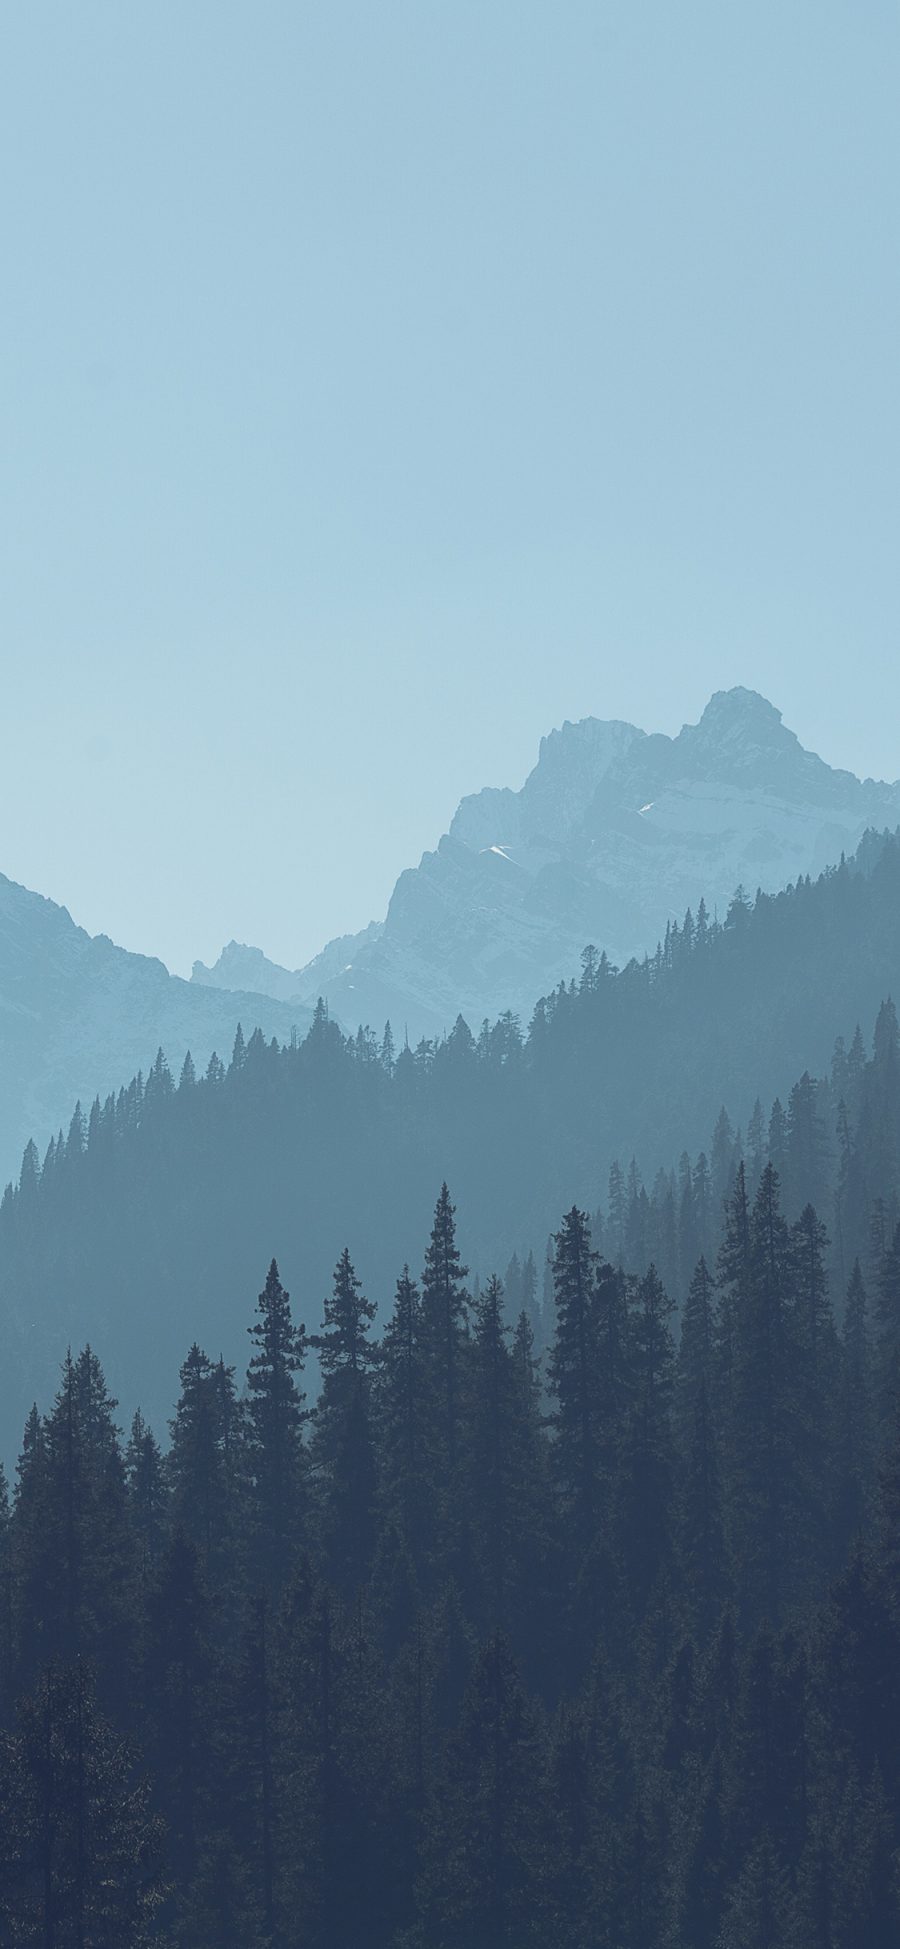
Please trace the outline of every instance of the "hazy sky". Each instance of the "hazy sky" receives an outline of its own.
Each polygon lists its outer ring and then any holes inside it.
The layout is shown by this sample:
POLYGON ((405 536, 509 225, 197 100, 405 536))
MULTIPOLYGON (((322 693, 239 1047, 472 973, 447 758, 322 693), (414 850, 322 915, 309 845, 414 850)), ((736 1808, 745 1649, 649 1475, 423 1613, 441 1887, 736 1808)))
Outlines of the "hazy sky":
POLYGON ((0 870, 65 902, 77 920, 186 971, 234 934, 292 964, 383 910, 395 873, 437 840, 464 790, 523 781, 544 730, 590 712, 675 732, 716 688, 740 681, 766 691, 807 744, 864 773, 900 775, 900 381, 900 12, 893 1, 567 0, 320 0, 28 2, 5 9, 0 77, 0 455, 3 682, 0 725, 0 870))

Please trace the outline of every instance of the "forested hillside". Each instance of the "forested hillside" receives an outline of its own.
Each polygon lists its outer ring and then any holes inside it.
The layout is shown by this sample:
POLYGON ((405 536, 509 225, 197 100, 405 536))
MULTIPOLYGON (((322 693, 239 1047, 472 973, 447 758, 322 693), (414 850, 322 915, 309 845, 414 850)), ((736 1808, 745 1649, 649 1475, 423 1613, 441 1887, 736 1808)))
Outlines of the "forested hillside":
POLYGON ((14 1167, 29 1136, 44 1145, 62 1116, 68 1121, 77 1096, 115 1088, 140 1066, 149 1066, 161 1041, 178 1067, 188 1047, 205 1064, 216 1045, 232 1039, 239 1018, 289 1041, 293 1027, 305 1033, 312 1013, 298 1002, 289 1006, 267 995, 216 993, 172 976, 160 960, 123 949, 104 935, 91 936, 73 921, 66 908, 0 875, 0 1168, 5 1178, 14 1167))
MULTIPOLYGON (((60 1342, 88 1338, 103 1353, 116 1389, 129 1401, 139 1372, 145 1404, 157 1421, 167 1412, 184 1317, 228 1359, 236 1357, 243 1296, 273 1245, 305 1313, 325 1288, 335 1236, 345 1237, 382 1312, 397 1262, 425 1232, 434 1184, 446 1176, 458 1201, 471 1266, 481 1277, 531 1246, 539 1256, 567 1196, 593 1211, 604 1201, 611 1162, 637 1156, 648 1184, 645 1239, 629 1245, 634 1264, 646 1263, 654 1223, 664 1231, 653 1245, 674 1294, 682 1295, 693 1263, 690 1224, 683 1245, 668 1226, 665 1188, 654 1174, 707 1147, 724 1102, 731 1120, 730 1150, 721 1132, 709 1185, 698 1184, 700 1239, 713 1250, 739 1123, 757 1161, 767 1152, 754 1103, 785 1102, 803 1074, 827 1072, 839 1032, 851 1051, 847 1085, 818 1095, 816 1117, 824 1116, 821 1167, 809 1180, 817 1198, 833 1195, 829 1162, 841 1100, 849 1120, 863 1117, 856 1023, 869 1030, 900 972, 900 840, 868 840, 855 861, 775 897, 737 898, 721 925, 701 912, 670 932, 655 958, 616 974, 593 949, 586 952, 580 980, 538 1004, 526 1036, 509 1015, 474 1036, 462 1021, 443 1042, 398 1051, 390 1033, 345 1038, 321 1008, 307 1038, 296 1047, 239 1038, 227 1069, 216 1059, 199 1079, 188 1061, 176 1084, 161 1055, 150 1074, 74 1121, 43 1161, 30 1147, 19 1184, 0 1208, 0 1286, 8 1351, 2 1384, 7 1434, 35 1396, 47 1400, 60 1342)), ((782 1141, 775 1117, 772 1156, 803 1143, 794 1110, 782 1141)), ((868 1224, 869 1179, 852 1225, 855 1251, 868 1224)), ((892 1196, 894 1162, 886 1151, 878 1189, 892 1196)), ((867 1107, 859 1143, 872 1142, 867 1107)))
POLYGON ((381 1346, 373 1343, 373 1308, 344 1249, 315 1335, 299 1326, 273 1261, 251 1320, 247 1383, 196 1343, 186 1345, 166 1453, 138 1414, 125 1446, 97 1356, 70 1353, 50 1412, 28 1417, 11 1515, 0 1495, 0 1927, 3 1942, 202 1949, 770 1949, 895 1949, 900 1929, 900 1440, 900 1227, 868 1282, 855 1263, 834 1317, 820 1220, 810 1205, 788 1225, 771 1164, 752 1198, 738 1166, 717 1267, 696 1264, 675 1344, 671 1302, 654 1268, 632 1278, 595 1252, 586 1215, 571 1207, 554 1236, 552 1339, 542 1377, 525 1314, 510 1328, 498 1279, 471 1296, 446 1187, 440 1193, 420 1281, 402 1268, 381 1346), (302 1389, 311 1346, 325 1378, 312 1415, 302 1389))

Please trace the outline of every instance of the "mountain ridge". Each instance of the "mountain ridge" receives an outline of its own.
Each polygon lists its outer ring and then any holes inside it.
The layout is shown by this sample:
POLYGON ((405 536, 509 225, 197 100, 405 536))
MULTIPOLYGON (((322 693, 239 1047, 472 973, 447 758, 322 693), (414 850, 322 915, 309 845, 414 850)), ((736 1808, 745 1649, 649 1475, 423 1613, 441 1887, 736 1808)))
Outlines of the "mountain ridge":
POLYGON ((611 1163, 636 1157, 646 1179, 708 1143, 723 1104, 734 1125, 748 1130, 757 1096, 769 1105, 802 1077, 826 1074, 839 1036, 850 1046, 858 1022, 869 1032, 887 998, 900 992, 900 833, 868 836, 853 860, 752 903, 734 899, 722 922, 673 926, 659 955, 614 974, 600 956, 585 957, 581 981, 554 990, 536 1009, 526 1038, 506 1016, 476 1035, 462 1022, 439 1043, 399 1049, 371 1035, 345 1035, 322 1009, 305 1039, 278 1051, 257 1034, 236 1050, 230 1065, 174 1087, 165 1069, 125 1091, 40 1160, 32 1155, 16 1189, 0 1202, 0 1300, 7 1326, 8 1372, 0 1377, 0 1416, 20 1423, 31 1399, 49 1394, 60 1344, 80 1334, 100 1349, 117 1393, 137 1343, 145 1407, 159 1415, 188 1311, 204 1341, 233 1361, 243 1343, 245 1297, 274 1251, 304 1317, 328 1286, 336 1249, 345 1241, 368 1291, 384 1300, 410 1238, 425 1235, 437 1188, 446 1179, 465 1225, 467 1263, 482 1279, 525 1246, 540 1254, 568 1201, 593 1210, 602 1195, 611 1163))
POLYGON ((685 724, 674 738, 613 719, 568 720, 541 739, 538 760, 519 790, 490 786, 463 798, 436 847, 398 875, 384 921, 329 944, 308 966, 289 974, 248 947, 236 958, 230 946, 211 970, 195 962, 193 981, 226 987, 237 967, 254 965, 273 993, 291 993, 310 1006, 321 992, 345 1024, 390 1022, 414 1040, 448 1028, 459 1012, 476 1023, 510 1008, 527 1021, 539 995, 571 974, 585 941, 594 940, 619 966, 653 949, 668 923, 702 898, 723 910, 738 884, 772 893, 807 872, 816 874, 857 846, 866 829, 900 821, 900 782, 860 779, 805 748, 772 702, 742 685, 714 692, 696 724, 685 724))
POLYGON ((34 1137, 43 1145, 61 1124, 67 1126, 77 1099, 86 1105, 116 1089, 137 1069, 148 1071, 161 1044, 174 1064, 180 1065, 189 1049, 196 1064, 204 1067, 214 1050, 227 1058, 239 1019, 249 1034, 257 1025, 286 1041, 294 1027, 305 1030, 311 1017, 302 1003, 283 1004, 268 996, 235 992, 209 993, 170 973, 160 959, 122 949, 105 934, 92 936, 74 921, 68 909, 0 874, 0 1065, 5 1083, 0 1108, 0 1156, 4 1178, 17 1168, 25 1143, 34 1137))

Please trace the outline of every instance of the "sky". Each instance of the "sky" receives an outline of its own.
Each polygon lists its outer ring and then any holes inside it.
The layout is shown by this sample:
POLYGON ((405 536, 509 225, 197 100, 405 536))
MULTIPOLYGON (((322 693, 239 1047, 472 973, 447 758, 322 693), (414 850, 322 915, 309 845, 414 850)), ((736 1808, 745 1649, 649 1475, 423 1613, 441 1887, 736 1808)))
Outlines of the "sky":
POLYGON ((5 11, 0 76, 0 871, 64 903, 77 921, 184 972, 235 936, 296 967, 330 938, 382 914, 397 872, 438 840, 463 792, 524 781, 543 734, 566 718, 610 715, 674 734, 718 688, 741 682, 767 693, 807 745, 865 775, 900 776, 900 210, 900 10, 891 2, 591 0, 246 0, 33 1, 5 11))

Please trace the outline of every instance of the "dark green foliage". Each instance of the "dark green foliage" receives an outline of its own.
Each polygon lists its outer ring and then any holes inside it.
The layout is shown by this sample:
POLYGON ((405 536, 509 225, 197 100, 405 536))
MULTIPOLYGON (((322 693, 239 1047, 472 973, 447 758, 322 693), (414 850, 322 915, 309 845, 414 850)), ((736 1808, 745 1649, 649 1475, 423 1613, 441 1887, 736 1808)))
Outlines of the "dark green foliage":
POLYGON ((60 1949, 139 1949, 159 1939, 155 1925, 165 1892, 162 1870, 162 1822, 151 1813, 148 1788, 134 1773, 129 1752, 97 1710, 91 1681, 82 1663, 51 1667, 20 1703, 15 1729, 3 1736, 0 1757, 0 1921, 3 1942, 60 1949))
MULTIPOLYGON (((836 1061, 860 1108, 854 1140, 874 1192, 876 1330, 871 1344, 863 1273, 852 1262, 839 1333, 832 1314, 833 1250, 811 1202, 785 1213, 772 1160, 762 1160, 754 1193, 735 1138, 720 1118, 713 1160, 682 1168, 672 1274, 685 1239, 706 1244, 685 1282, 675 1354, 674 1302, 652 1254, 675 1204, 670 1173, 647 1195, 636 1168, 622 1178, 622 1264, 617 1264, 616 1185, 599 1252, 585 1211, 572 1205, 554 1237, 549 1348, 541 1358, 527 1253, 511 1264, 517 1316, 494 1275, 467 1289, 448 1188, 438 1198, 421 1295, 405 1269, 381 1341, 348 1250, 342 1251, 314 1345, 322 1386, 310 1409, 299 1387, 308 1345, 273 1262, 257 1307, 246 1386, 194 1344, 185 1358, 165 1456, 140 1414, 125 1447, 96 1355, 68 1355, 50 1412, 28 1416, 11 1511, 0 1492, 0 1940, 63 1949, 158 1943, 163 1949, 590 1949, 895 1949, 900 1933, 900 1405, 892 1387, 894 1195, 875 1116, 893 1117, 895 1052, 888 1016, 872 1064, 836 1061), (712 1218, 714 1180, 727 1199, 720 1245, 712 1218)), ((313 1057, 338 1085, 342 1047, 320 1016, 313 1057)), ((250 1038, 234 1076, 252 1077, 266 1056, 250 1038)), ((483 1059, 456 1033, 452 1076, 483 1059)), ((387 1084, 388 1068, 364 1039, 356 1056, 387 1084)), ((848 1192, 841 1224, 865 1234, 848 1192)), ((802 1091, 791 1110, 791 1133, 810 1107, 802 1091)), ((521 1060, 507 1024, 504 1063, 521 1060)), ((150 1094, 171 1100, 163 1070, 150 1094)))
POLYGON ((545 1890, 550 1866, 540 1741, 534 1711, 527 1700, 504 1638, 495 1635, 484 1645, 463 1703, 459 1727, 448 1747, 444 1777, 437 1792, 425 1832, 419 1894, 422 1923, 414 1938, 425 1949, 497 1949, 547 1941, 548 1919, 545 1890))
POLYGON ((600 1320, 597 1299, 597 1255, 592 1248, 587 1215, 573 1206, 555 1239, 554 1282, 557 1322, 549 1369, 550 1387, 555 1402, 553 1462, 561 1498, 569 1516, 577 1549, 586 1552, 596 1531, 600 1510, 601 1472, 600 1320))
POLYGON ((370 1375, 378 1357, 367 1336, 376 1306, 365 1298, 345 1247, 335 1270, 333 1291, 325 1303, 325 1330, 313 1338, 323 1375, 323 1387, 317 1413, 314 1452, 317 1471, 326 1483, 322 1511, 325 1558, 331 1584, 344 1597, 353 1596, 366 1581, 375 1548, 376 1470, 370 1375))
POLYGON ((283 1583, 300 1540, 304 1503, 304 1472, 301 1433, 305 1417, 304 1400, 294 1377, 303 1370, 306 1356, 306 1328, 293 1325, 289 1296, 282 1286, 274 1258, 257 1305, 257 1318, 248 1330, 255 1350, 249 1364, 247 1409, 255 1558, 269 1587, 278 1588, 283 1583))
POLYGON ((709 1632, 730 1588, 730 1575, 726 1551, 723 1493, 722 1444, 719 1419, 722 1409, 716 1366, 716 1302, 713 1282, 705 1261, 701 1257, 691 1282, 682 1316, 676 1384, 675 1420, 680 1460, 681 1497, 679 1510, 682 1555, 691 1607, 702 1633, 709 1632))

